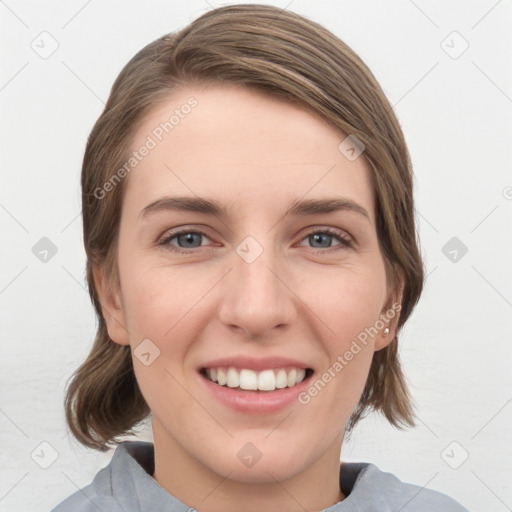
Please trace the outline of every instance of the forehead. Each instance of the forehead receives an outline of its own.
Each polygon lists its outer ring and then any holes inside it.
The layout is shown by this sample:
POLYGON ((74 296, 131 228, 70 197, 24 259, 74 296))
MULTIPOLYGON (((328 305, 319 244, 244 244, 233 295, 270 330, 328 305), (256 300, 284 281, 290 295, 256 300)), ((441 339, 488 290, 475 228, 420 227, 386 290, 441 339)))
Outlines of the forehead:
POLYGON ((336 129, 311 110, 270 96, 234 85, 218 85, 204 89, 191 87, 178 91, 149 112, 135 134, 130 151, 138 151, 145 146, 150 148, 129 175, 125 201, 132 208, 142 209, 146 204, 165 195, 189 195, 214 197, 225 204, 272 209, 296 199, 341 196, 350 198, 366 208, 373 222, 373 199, 367 163, 363 156, 351 162, 338 148, 347 135, 336 129))

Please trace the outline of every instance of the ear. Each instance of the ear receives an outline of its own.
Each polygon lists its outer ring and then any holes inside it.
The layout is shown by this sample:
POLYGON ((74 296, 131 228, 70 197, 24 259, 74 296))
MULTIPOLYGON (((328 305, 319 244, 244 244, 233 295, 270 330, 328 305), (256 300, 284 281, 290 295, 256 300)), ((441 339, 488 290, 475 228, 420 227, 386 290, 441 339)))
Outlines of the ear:
POLYGON ((107 277, 104 270, 103 266, 95 265, 93 268, 94 281, 101 306, 103 317, 106 323, 108 333, 110 338, 115 342, 121 345, 129 345, 129 335, 126 326, 125 317, 118 287, 114 287, 107 277))
POLYGON ((384 324, 375 339, 374 351, 378 351, 386 347, 394 340, 402 306, 402 302, 404 285, 404 280, 402 272, 398 270, 396 273, 397 279, 397 284, 394 290, 391 290, 384 306, 379 316, 379 318, 384 324), (385 335, 385 329, 389 328, 389 333, 385 335))

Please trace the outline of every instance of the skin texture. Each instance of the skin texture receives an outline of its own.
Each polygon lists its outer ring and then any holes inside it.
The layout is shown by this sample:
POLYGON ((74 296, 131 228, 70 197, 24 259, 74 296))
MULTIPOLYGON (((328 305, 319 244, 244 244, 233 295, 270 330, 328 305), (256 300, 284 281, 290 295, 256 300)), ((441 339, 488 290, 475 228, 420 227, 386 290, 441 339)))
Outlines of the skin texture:
POLYGON ((346 136, 306 109, 237 86, 219 85, 205 89, 192 86, 175 93, 166 103, 155 108, 138 128, 132 149, 139 148, 158 125, 192 96, 199 102, 130 173, 124 196, 118 246, 119 289, 112 289, 98 266, 95 275, 109 334, 114 342, 135 347, 148 338, 161 352, 148 367, 134 357, 134 369, 142 392, 151 409, 155 447, 155 480, 177 498, 202 512, 321 510, 345 498, 339 490, 339 461, 345 425, 362 393, 374 350, 381 350, 393 339, 398 315, 386 323, 391 333, 376 336, 306 405, 295 402, 284 410, 270 414, 241 414, 212 399, 205 389, 197 369, 207 361, 231 355, 292 357, 308 363, 318 377, 348 350, 354 338, 400 300, 400 294, 388 288, 384 264, 377 237, 373 198, 367 165, 363 157, 350 162, 337 148, 346 136), (226 206, 229 215, 224 220, 204 213, 161 211, 142 218, 140 214, 147 205, 167 195, 214 198, 226 206), (365 208, 370 219, 351 211, 285 218, 284 212, 293 200, 344 196, 365 208), (256 260, 248 264, 235 250, 248 235, 254 238, 264 250, 256 260), (241 463, 236 453, 250 441, 261 451, 262 458, 250 469, 241 463), (189 241, 183 236, 158 245, 173 229, 181 227, 206 233, 189 241), (328 233, 324 242, 308 235, 320 232, 328 226, 338 230, 340 236, 353 240, 350 248, 328 233), (169 247, 180 248, 189 254, 170 252, 169 247))

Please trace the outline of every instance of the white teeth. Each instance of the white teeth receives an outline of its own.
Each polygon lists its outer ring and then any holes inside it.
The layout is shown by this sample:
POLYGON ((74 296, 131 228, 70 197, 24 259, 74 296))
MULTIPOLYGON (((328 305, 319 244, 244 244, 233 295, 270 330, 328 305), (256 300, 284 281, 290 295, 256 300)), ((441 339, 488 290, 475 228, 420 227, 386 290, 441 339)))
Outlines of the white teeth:
POLYGON ((246 369, 241 369, 239 376, 239 385, 241 389, 252 390, 258 390, 258 375, 254 371, 246 369))
POLYGON ((227 386, 231 388, 234 388, 239 387, 239 376, 237 371, 233 368, 229 368, 227 372, 227 386))
MULTIPOLYGON (((276 386, 276 381, 275 376, 273 370, 266 370, 261 372, 260 372, 257 378, 258 382, 257 383, 257 388, 260 390, 271 391, 275 390, 276 386)), ((240 373, 242 374, 244 370, 240 373)))
POLYGON ((282 369, 277 372, 276 381, 275 386, 276 384, 276 388, 283 388, 287 387, 287 375, 285 370, 283 369, 282 369))
POLYGON ((227 381, 226 375, 223 369, 219 368, 217 371, 217 380, 218 384, 222 385, 226 385, 227 381))
POLYGON ((287 383, 288 387, 292 387, 296 382, 296 379, 297 373, 296 369, 293 369, 288 373, 287 378, 287 383))
POLYGON ((226 386, 232 388, 240 388, 246 390, 252 390, 271 391, 288 387, 292 387, 304 380, 307 371, 303 368, 279 369, 276 370, 270 369, 258 372, 248 369, 237 369, 233 367, 227 368, 218 368, 206 369, 205 374, 208 379, 222 386, 226 386))

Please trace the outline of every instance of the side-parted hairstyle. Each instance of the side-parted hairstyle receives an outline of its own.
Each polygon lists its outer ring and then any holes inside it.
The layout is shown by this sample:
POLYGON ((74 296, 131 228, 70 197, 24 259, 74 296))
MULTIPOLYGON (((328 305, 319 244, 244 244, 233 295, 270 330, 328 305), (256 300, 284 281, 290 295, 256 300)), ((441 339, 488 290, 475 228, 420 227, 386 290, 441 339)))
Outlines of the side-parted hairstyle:
POLYGON ((84 445, 104 451, 151 414, 135 379, 130 346, 119 345, 109 338, 93 276, 94 265, 102 266, 109 281, 116 288, 119 284, 117 269, 117 245, 124 188, 129 175, 107 192, 98 193, 128 159, 134 135, 149 111, 165 101, 179 88, 200 84, 237 84, 312 109, 341 133, 355 136, 366 146, 363 155, 368 164, 375 201, 374 207, 378 239, 385 263, 388 281, 394 289, 403 284, 400 314, 394 339, 388 346, 374 353, 364 391, 346 427, 348 432, 371 410, 381 411, 395 427, 414 425, 412 405, 398 355, 398 333, 417 303, 423 289, 424 271, 415 230, 412 165, 401 128, 390 104, 372 73, 354 51, 324 27, 298 14, 271 6, 255 4, 239 4, 212 9, 179 31, 163 36, 146 46, 129 61, 116 79, 104 110, 95 124, 87 142, 81 175, 83 231, 89 292, 97 313, 98 328, 91 352, 70 380, 65 401, 67 423, 73 435, 84 445))

